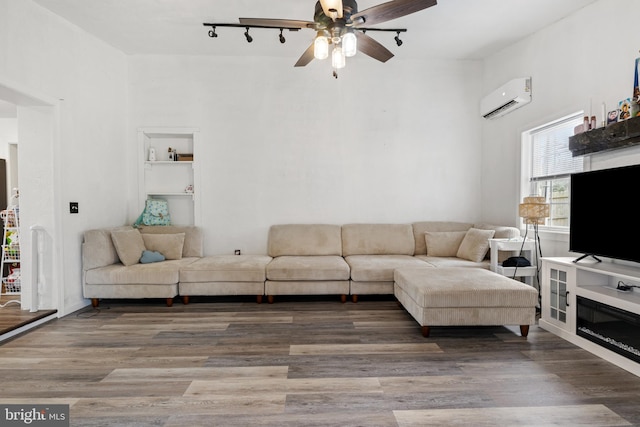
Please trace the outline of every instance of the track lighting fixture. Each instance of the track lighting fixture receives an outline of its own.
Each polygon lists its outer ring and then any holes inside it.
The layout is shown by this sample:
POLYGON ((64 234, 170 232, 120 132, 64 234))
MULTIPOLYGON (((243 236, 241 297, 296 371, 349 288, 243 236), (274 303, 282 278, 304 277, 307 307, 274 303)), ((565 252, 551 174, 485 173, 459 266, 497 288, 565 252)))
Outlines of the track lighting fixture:
POLYGON ((398 47, 402 45, 403 43, 403 41, 399 38, 400 34, 400 32, 397 32, 397 34, 394 38, 398 47))
MULTIPOLYGON (((359 39, 364 39, 369 46, 364 49, 371 49, 372 42, 375 47, 374 51, 369 51, 368 55, 375 54, 374 58, 384 62, 393 55, 375 41, 371 41, 367 36, 363 37, 368 31, 381 32, 396 32, 394 39, 398 47, 404 43, 400 38, 400 34, 407 31, 406 29, 384 29, 364 27, 354 28, 336 25, 330 28, 319 29, 312 45, 295 66, 304 66, 312 59, 322 60, 331 56, 332 67, 334 71, 334 75, 337 79, 337 70, 344 68, 346 64, 346 58, 355 56, 358 50, 359 39)), ((217 27, 236 27, 245 29, 244 35, 248 43, 253 43, 253 37, 249 34, 250 28, 273 29, 280 30, 278 39, 281 44, 286 43, 283 30, 298 31, 302 28, 295 27, 260 25, 256 24, 247 25, 243 23, 238 24, 226 23, 206 23, 202 25, 211 27, 207 35, 212 38, 218 38, 216 31, 217 27)))

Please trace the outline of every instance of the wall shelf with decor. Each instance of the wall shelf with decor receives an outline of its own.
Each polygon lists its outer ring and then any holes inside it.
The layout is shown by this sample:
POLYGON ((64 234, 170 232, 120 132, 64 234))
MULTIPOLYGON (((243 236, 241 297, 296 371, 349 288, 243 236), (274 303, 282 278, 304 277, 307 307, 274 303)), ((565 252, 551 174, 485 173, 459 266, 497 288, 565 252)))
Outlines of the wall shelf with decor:
POLYGON ((632 118, 603 127, 580 133, 569 137, 569 148, 573 156, 578 156, 593 153, 634 146, 640 143, 640 117, 632 117, 632 118))
POLYGON ((138 129, 139 160, 139 203, 140 213, 144 207, 147 198, 156 198, 168 200, 172 224, 179 225, 200 225, 199 188, 199 167, 196 154, 200 136, 197 128, 169 128, 155 127, 138 129))

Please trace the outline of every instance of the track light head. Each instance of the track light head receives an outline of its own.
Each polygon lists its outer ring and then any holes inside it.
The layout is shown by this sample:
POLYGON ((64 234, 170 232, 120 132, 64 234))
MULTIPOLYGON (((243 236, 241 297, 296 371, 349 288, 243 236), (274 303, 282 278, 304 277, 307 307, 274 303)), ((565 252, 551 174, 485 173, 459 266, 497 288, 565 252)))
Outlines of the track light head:
POLYGON ((251 43, 253 40, 252 36, 249 33, 249 27, 246 27, 246 30, 244 34, 246 39, 248 43, 251 43))
POLYGON ((402 46, 403 42, 399 37, 400 36, 400 32, 397 32, 397 34, 394 38, 398 47, 401 46, 402 46))
POLYGON ((283 30, 281 27, 280 32, 279 39, 280 43, 284 44, 286 41, 285 37, 283 35, 283 30))
POLYGON ((208 33, 209 37, 213 38, 217 38, 218 36, 216 32, 216 27, 214 26, 208 33))

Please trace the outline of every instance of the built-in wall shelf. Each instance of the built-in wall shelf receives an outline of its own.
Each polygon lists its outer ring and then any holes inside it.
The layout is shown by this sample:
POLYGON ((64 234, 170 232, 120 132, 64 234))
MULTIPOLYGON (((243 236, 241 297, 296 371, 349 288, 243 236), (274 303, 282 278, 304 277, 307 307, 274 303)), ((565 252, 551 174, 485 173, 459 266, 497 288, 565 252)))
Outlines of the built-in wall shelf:
POLYGON ((140 156, 139 177, 140 211, 144 208, 145 200, 149 198, 158 198, 167 200, 172 221, 176 225, 200 225, 199 170, 197 152, 199 141, 199 130, 194 128, 158 128, 139 128, 138 133, 139 150, 140 156), (175 161, 170 158, 169 153, 170 149, 189 159, 175 161), (155 153, 155 161, 151 157, 152 149, 155 153))
POLYGON ((569 137, 569 148, 574 157, 591 153, 606 151, 634 146, 640 143, 640 117, 635 117, 616 123, 600 128, 588 131, 569 137))

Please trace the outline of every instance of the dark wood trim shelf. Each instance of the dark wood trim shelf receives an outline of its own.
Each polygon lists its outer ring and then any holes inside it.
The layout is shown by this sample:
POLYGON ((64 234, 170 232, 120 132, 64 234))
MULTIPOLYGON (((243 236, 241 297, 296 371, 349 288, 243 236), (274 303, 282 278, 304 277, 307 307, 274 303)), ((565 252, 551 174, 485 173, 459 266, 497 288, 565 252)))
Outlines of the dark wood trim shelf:
POLYGON ((604 127, 585 132, 569 137, 569 148, 573 156, 578 156, 593 153, 629 147, 640 144, 640 117, 633 117, 633 118, 604 127))

